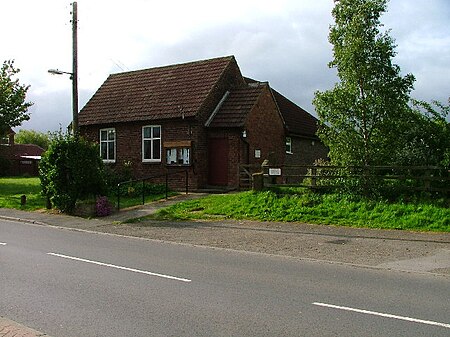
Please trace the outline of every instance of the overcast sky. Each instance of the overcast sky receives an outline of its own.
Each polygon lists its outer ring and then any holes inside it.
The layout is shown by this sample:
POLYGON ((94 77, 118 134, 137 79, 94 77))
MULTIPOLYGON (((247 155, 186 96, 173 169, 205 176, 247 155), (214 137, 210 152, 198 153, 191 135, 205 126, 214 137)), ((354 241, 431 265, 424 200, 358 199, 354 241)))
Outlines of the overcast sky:
MULTIPOLYGON (((332 58, 332 47, 328 42, 329 25, 333 23, 331 13, 334 0, 230 0, 226 1, 202 0, 128 0, 124 1, 106 0, 78 0, 79 105, 81 109, 104 81, 109 74, 230 55, 235 55, 243 75, 262 81, 268 81, 272 87, 314 115, 312 101, 315 91, 330 89, 337 80, 334 70, 326 66, 332 58)), ((0 33, 1 39, 0 62, 14 58, 16 67, 20 68, 19 81, 31 86, 26 99, 33 102, 30 121, 23 123, 22 128, 43 131, 54 131, 69 124, 71 117, 71 82, 68 76, 49 75, 47 70, 53 68, 70 72, 72 68, 72 47, 71 2, 62 0, 16 0, 0 2, 0 33)), ((396 41, 398 54, 395 59, 403 74, 411 73, 417 78, 412 97, 429 101, 435 99, 446 102, 450 94, 450 0, 391 0, 382 21, 396 41)))

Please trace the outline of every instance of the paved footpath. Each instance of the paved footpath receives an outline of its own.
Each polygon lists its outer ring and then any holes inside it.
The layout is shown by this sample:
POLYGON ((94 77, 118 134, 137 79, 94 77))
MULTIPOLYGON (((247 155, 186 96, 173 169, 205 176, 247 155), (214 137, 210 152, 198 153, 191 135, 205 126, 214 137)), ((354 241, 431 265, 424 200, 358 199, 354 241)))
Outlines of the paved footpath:
POLYGON ((0 337, 44 337, 42 336, 52 337, 46 334, 24 326, 18 323, 2 317, 0 317, 0 337))

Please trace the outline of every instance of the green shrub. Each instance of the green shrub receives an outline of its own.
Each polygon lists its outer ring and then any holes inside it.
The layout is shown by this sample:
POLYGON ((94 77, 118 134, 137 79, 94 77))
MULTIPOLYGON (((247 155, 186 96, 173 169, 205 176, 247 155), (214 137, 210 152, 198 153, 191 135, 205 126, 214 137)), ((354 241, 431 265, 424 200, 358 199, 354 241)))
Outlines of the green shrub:
POLYGON ((81 138, 76 138, 70 135, 64 135, 60 134, 53 138, 48 150, 44 154, 40 163, 39 168, 42 189, 44 194, 48 196, 54 205, 63 212, 72 213, 75 208, 76 203, 78 199, 104 194, 106 191, 103 170, 103 164, 99 156, 99 150, 97 145, 89 142, 81 138))

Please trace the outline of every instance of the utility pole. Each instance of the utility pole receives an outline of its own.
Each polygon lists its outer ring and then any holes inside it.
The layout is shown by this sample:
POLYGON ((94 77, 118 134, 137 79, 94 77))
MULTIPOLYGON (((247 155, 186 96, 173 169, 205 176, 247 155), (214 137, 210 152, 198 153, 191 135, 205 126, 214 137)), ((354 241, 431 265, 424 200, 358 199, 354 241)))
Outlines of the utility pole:
POLYGON ((72 78, 73 84, 72 88, 73 106, 73 119, 72 124, 73 134, 76 138, 79 132, 78 123, 78 68, 77 45, 77 25, 78 21, 77 16, 77 2, 72 2, 72 26, 73 48, 73 61, 72 78))

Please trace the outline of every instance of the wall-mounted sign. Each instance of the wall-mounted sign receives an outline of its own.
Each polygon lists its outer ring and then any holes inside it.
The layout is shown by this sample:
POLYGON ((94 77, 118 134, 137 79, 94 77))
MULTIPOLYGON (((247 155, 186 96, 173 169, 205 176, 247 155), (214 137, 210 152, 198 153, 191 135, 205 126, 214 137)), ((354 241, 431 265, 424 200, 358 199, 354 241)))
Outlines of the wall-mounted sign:
POLYGON ((269 168, 269 175, 272 176, 281 176, 281 168, 269 168))

